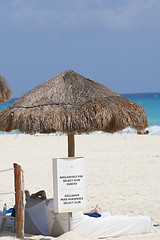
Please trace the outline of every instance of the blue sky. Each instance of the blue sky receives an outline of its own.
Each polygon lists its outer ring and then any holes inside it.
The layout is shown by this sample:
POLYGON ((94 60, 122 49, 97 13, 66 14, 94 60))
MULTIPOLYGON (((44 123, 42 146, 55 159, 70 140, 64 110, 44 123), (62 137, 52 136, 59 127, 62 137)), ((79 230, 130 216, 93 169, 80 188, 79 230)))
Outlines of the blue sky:
POLYGON ((15 97, 19 97, 36 86, 56 75, 68 69, 71 69, 91 79, 101 83, 119 93, 156 92, 160 92, 160 0, 44 0, 0 0, 0 61, 0 75, 5 77, 13 91, 15 97))

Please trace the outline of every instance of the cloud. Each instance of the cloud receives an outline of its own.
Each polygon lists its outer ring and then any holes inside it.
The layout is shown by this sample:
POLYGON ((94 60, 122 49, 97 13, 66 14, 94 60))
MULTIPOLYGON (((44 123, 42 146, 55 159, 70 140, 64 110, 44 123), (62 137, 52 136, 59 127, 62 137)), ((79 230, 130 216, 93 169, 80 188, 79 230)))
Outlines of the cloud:
POLYGON ((42 0, 37 1, 27 0, 29 1, 21 0, 12 0, 12 9, 11 14, 13 21, 20 25, 30 25, 42 28, 46 28, 56 30, 63 28, 70 29, 75 28, 76 31, 80 28, 86 29, 89 27, 90 29, 99 28, 106 30, 120 31, 122 30, 130 31, 128 30, 140 29, 144 27, 160 27, 160 18, 159 14, 160 10, 160 0, 121 0, 123 1, 116 0, 112 1, 104 0, 67 0, 69 1, 64 0, 58 1, 60 0, 50 1, 52 0, 40 1, 42 0))

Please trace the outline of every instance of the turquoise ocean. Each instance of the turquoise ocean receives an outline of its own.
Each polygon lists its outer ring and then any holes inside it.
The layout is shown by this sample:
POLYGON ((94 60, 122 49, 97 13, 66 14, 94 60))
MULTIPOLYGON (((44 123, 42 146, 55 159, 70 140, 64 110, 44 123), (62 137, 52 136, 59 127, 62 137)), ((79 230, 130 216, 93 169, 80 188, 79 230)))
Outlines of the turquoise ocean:
MULTIPOLYGON (((156 93, 144 93, 126 94, 120 94, 120 95, 133 101, 138 103, 139 104, 145 109, 149 123, 149 127, 147 128, 149 131, 150 135, 160 135, 160 92, 156 93)), ((117 134, 121 134, 125 133, 125 134, 129 133, 133 134, 137 133, 136 130, 133 129, 129 127, 127 127, 127 128, 120 132, 116 133, 117 134)), ((4 109, 4 108, 9 106, 18 99, 16 98, 14 98, 9 101, 0 105, 0 110, 4 109)), ((19 132, 15 130, 10 133, 2 132, 0 132, 0 134, 19 134, 19 132)), ((103 133, 101 132, 95 132, 98 134, 103 133)))

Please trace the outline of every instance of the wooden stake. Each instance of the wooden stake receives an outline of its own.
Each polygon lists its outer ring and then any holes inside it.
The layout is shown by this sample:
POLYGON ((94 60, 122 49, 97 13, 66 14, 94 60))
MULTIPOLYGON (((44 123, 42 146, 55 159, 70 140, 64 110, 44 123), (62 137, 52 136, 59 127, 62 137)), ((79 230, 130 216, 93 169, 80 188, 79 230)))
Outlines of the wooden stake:
POLYGON ((16 223, 16 234, 17 238, 24 239, 24 220, 23 211, 22 194, 22 190, 21 185, 22 187, 21 178, 21 166, 15 163, 14 164, 14 170, 15 186, 15 207, 16 223))
POLYGON ((74 137, 74 133, 69 133, 68 136, 68 157, 75 157, 75 146, 74 137))

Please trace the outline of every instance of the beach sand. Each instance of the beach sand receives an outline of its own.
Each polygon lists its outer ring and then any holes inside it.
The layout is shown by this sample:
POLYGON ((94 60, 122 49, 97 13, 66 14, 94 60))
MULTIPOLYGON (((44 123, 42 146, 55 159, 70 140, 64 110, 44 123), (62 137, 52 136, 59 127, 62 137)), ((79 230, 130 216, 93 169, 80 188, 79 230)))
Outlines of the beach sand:
MULTIPOLYGON (((135 214, 150 215, 154 225, 152 233, 139 235, 117 237, 116 240, 128 240, 145 239, 159 240, 160 238, 160 182, 160 136, 150 135, 122 134, 106 135, 75 135, 76 145, 76 156, 83 156, 86 160, 86 174, 87 210, 94 208, 98 202, 102 209, 114 215, 121 214, 135 214)), ((24 135, 0 135, 1 149, 0 153, 1 165, 0 170, 12 168, 14 162, 20 164, 24 172, 24 181, 25 189, 27 189, 32 193, 44 188, 48 198, 53 198, 52 158, 57 157, 67 157, 67 136, 62 136, 40 135, 36 136, 24 135)), ((14 180, 13 169, 8 172, 0 173, 0 192, 14 192, 14 180)), ((79 240, 92 239, 77 233, 69 232, 55 239, 62 240, 79 240)), ((14 206, 14 194, 0 194, 0 209, 6 202, 8 207, 14 206)), ((56 238, 45 236, 36 236, 26 235, 26 239, 34 239, 38 240, 43 239, 54 239, 56 238)), ((0 233, 1 239, 13 239, 13 235, 6 233, 0 233)))

